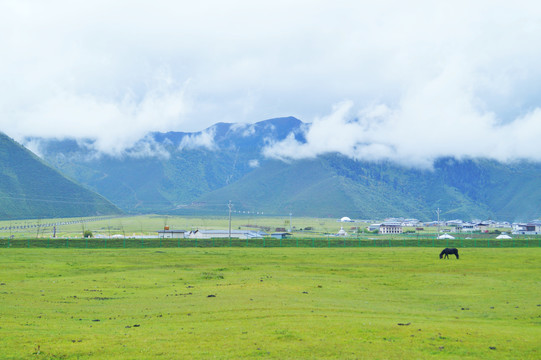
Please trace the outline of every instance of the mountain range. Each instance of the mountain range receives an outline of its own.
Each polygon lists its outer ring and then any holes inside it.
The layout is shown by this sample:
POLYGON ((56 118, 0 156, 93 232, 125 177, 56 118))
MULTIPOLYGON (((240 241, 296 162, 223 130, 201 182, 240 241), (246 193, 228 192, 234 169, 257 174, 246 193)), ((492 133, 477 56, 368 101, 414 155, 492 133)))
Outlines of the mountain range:
POLYGON ((103 197, 65 177, 57 170, 48 165, 27 149, 4 134, 0 132, 0 219, 44 218, 61 217, 81 217, 101 215, 121 214, 121 210, 103 197))
POLYGON ((538 218, 541 213, 541 164, 528 162, 502 163, 486 159, 465 159, 443 158, 436 160, 432 169, 419 169, 383 161, 378 162, 358 161, 336 153, 330 153, 310 159, 285 161, 264 157, 263 148, 293 135, 297 141, 304 141, 304 129, 310 125, 292 117, 266 120, 253 124, 237 124, 219 123, 200 132, 192 133, 177 132, 151 133, 121 154, 109 155, 95 151, 92 140, 63 140, 28 138, 25 143, 32 143, 42 159, 69 177, 106 198, 124 211, 132 213, 207 214, 226 214, 230 200, 235 211, 245 211, 276 215, 336 217, 348 216, 359 219, 380 219, 390 217, 413 217, 423 220, 435 219, 435 209, 440 208, 443 219, 489 219, 514 221, 538 218))

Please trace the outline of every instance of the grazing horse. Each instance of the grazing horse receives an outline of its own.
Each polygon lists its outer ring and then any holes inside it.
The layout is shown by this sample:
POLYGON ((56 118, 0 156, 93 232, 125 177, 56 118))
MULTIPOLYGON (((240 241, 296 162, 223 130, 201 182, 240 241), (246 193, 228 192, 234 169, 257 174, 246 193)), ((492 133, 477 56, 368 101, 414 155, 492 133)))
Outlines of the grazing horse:
POLYGON ((446 248, 439 254, 440 259, 444 258, 444 257, 448 259, 450 254, 452 255, 454 254, 458 260, 459 258, 458 250, 455 248, 446 248))

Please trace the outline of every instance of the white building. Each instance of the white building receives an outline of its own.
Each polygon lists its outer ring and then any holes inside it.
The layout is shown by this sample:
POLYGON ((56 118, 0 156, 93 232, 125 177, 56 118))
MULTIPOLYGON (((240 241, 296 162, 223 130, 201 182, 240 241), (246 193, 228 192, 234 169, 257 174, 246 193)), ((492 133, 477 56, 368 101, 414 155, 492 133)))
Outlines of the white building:
POLYGON ((464 232, 470 232, 479 231, 479 227, 474 223, 464 223, 463 222, 461 231, 464 232))
POLYGON ((379 234, 402 234, 403 232, 403 228, 401 222, 385 222, 380 225, 379 230, 379 234))
POLYGON ((541 234, 541 223, 540 223, 534 222, 536 223, 514 223, 512 229, 513 229, 512 234, 529 235, 536 235, 541 234))
POLYGON ((415 227, 419 225, 420 221, 416 219, 406 219, 402 222, 402 226, 405 227, 415 227))
POLYGON ((184 238, 185 236, 186 231, 184 230, 173 230, 165 229, 167 230, 162 230, 158 231, 158 237, 161 238, 165 239, 170 238, 184 238))
POLYGON ((200 239, 223 238, 229 238, 230 235, 232 239, 233 238, 242 239, 246 239, 261 238, 267 234, 259 232, 250 231, 244 230, 231 230, 231 232, 228 230, 196 230, 186 233, 186 238, 195 239, 200 239))

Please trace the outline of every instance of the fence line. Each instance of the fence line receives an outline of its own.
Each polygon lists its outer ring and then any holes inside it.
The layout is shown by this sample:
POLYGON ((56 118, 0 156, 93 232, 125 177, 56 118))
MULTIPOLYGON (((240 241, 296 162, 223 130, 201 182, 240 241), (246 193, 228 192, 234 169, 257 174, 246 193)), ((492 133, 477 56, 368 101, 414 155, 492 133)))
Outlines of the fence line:
POLYGON ((439 239, 426 237, 392 238, 342 238, 330 237, 308 238, 297 238, 293 237, 284 239, 268 238, 250 239, 224 238, 202 239, 124 238, 52 238, 0 239, 0 248, 88 248, 92 249, 139 248, 194 248, 217 247, 247 247, 260 248, 273 247, 333 248, 376 247, 445 247, 468 248, 501 248, 524 247, 541 247, 541 237, 510 239, 473 238, 439 239))

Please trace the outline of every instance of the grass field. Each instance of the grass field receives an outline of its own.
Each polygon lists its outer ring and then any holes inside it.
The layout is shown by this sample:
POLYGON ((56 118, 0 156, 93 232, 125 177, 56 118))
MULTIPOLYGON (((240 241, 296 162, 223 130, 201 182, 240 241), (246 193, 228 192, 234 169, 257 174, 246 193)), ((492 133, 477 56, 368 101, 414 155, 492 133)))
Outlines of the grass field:
POLYGON ((185 358, 366 359, 442 358, 447 359, 541 359, 541 249, 461 249, 461 260, 438 260, 439 248, 366 248, 362 249, 258 248, 176 248, 170 249, 0 249, 0 354, 2 359, 177 359, 185 358))

